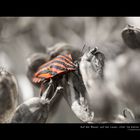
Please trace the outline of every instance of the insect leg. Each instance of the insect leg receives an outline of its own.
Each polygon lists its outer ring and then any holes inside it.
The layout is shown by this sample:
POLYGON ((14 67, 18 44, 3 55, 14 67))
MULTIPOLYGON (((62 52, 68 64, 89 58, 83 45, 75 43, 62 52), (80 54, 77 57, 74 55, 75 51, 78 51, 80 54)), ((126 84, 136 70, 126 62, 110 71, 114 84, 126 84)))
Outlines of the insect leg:
POLYGON ((80 79, 79 75, 81 75, 79 70, 78 70, 78 74, 75 71, 74 72, 72 72, 77 77, 78 80, 82 80, 80 79), (78 75, 79 74, 79 75, 78 75))
POLYGON ((39 94, 40 96, 41 97, 43 93, 45 87, 44 86, 42 82, 39 94))
POLYGON ((55 87, 52 79, 50 79, 50 83, 52 86, 52 90, 54 93, 55 87))
MULTIPOLYGON (((51 79, 46 90, 45 91, 44 93, 42 93, 42 97, 41 98, 46 99, 49 95, 51 91, 51 88, 52 88, 53 81, 51 79)), ((42 83, 43 84, 43 83, 42 83)), ((44 85, 43 85, 44 86, 44 85)))

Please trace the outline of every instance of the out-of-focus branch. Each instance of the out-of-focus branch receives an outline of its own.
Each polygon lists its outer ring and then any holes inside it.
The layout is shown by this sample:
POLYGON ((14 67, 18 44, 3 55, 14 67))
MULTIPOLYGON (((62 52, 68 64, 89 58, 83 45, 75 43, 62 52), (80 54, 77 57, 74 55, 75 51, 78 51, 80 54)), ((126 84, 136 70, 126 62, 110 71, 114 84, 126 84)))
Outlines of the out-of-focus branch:
POLYGON ((139 121, 140 109, 139 111, 140 102, 139 97, 140 99, 140 93, 139 95, 140 88, 139 84, 140 82, 140 78, 138 75, 139 72, 140 74, 140 68, 139 63, 140 55, 138 50, 137 52, 130 50, 128 50, 123 54, 119 56, 114 60, 110 60, 106 65, 105 72, 105 78, 108 86, 114 95, 116 95, 121 98, 119 99, 123 102, 133 111, 135 115, 136 121, 139 121))

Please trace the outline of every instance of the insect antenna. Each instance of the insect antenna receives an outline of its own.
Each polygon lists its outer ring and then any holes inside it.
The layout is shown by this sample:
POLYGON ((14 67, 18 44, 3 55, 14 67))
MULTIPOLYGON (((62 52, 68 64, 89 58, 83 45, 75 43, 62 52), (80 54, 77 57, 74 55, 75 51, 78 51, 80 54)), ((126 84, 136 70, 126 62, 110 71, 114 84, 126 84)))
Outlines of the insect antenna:
POLYGON ((82 47, 82 49, 80 50, 80 55, 77 60, 75 61, 75 65, 77 62, 79 62, 82 56, 83 56, 84 52, 86 52, 87 51, 87 49, 85 50, 86 46, 87 46, 85 42, 84 46, 82 47), (85 51, 84 50, 85 50, 85 51))
POLYGON ((86 45, 85 43, 80 52, 80 54, 82 54, 86 46, 86 45))
POLYGON ((89 47, 87 47, 86 42, 80 51, 81 56, 80 57, 83 56, 84 53, 86 52, 89 47), (86 50, 84 51, 84 49, 86 50), (86 48, 87 47, 87 48, 86 48), (85 48, 86 48, 86 49, 85 48))

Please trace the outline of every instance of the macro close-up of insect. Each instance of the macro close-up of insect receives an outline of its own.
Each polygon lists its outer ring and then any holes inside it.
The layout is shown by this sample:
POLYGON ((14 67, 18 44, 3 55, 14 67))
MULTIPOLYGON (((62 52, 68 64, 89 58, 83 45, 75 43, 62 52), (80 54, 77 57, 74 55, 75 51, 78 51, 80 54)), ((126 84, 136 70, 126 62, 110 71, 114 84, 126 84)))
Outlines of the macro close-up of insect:
POLYGON ((121 123, 131 123, 135 124, 140 122, 140 102, 139 98, 140 70, 139 62, 140 56, 139 48, 140 40, 140 18, 124 17, 40 17, 2 17, 0 20, 0 123, 79 123, 98 124, 121 123))
POLYGON ((38 83, 42 82, 41 86, 41 90, 40 94, 42 94, 44 88, 43 85, 47 80, 47 82, 51 80, 51 79, 55 79, 57 77, 62 77, 60 76, 69 72, 75 71, 77 67, 74 63, 72 59, 71 54, 67 54, 65 55, 58 55, 57 57, 50 61, 46 63, 39 67, 38 71, 36 72, 34 77, 33 78, 33 82, 38 83))

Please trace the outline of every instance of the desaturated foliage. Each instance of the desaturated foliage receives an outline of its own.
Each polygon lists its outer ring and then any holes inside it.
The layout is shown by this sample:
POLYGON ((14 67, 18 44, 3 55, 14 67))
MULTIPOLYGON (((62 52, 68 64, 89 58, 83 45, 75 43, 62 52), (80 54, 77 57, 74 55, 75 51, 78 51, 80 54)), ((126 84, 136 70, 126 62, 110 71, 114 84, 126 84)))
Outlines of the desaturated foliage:
MULTIPOLYGON (((47 122, 56 122, 61 123, 66 122, 68 123, 73 122, 77 122, 81 123, 81 120, 87 122, 120 122, 122 121, 127 122, 132 120, 122 113, 125 107, 130 108, 138 120, 140 115, 139 106, 140 104, 139 99, 139 81, 140 83, 139 74, 140 70, 139 65, 139 48, 137 52, 137 46, 139 46, 139 25, 140 21, 138 17, 134 18, 130 17, 0 17, 0 66, 1 66, 14 75, 18 83, 18 105, 20 105, 17 109, 16 113, 22 115, 23 112, 19 108, 26 109, 26 105, 32 109, 31 114, 36 111, 35 115, 40 112, 40 108, 37 106, 42 106, 41 100, 39 97, 39 85, 32 82, 32 77, 37 70, 39 66, 60 54, 71 53, 74 61, 80 62, 80 70, 75 72, 75 74, 69 74, 69 76, 63 77, 63 80, 54 84, 54 89, 61 85, 64 91, 52 109, 49 109, 51 112, 44 117, 41 113, 39 118, 34 115, 34 121, 42 120, 40 121, 45 122, 48 117, 47 122), (98 47, 98 53, 94 53, 90 54, 92 49, 98 47), (39 104, 30 102, 32 97, 39 101, 39 104), (132 26, 128 26, 125 28, 130 23, 138 28, 132 28, 132 26), (133 42, 136 49, 133 50, 133 42), (85 118, 80 114, 84 114, 85 118), (87 47, 83 48, 84 44, 87 47), (133 37, 130 33, 133 33, 133 37), (65 101, 62 96, 66 99, 65 101)), ((28 117, 29 113, 22 121, 25 122, 28 117)), ((0 91, 0 101, 2 100, 0 91)), ((17 121, 21 120, 16 117, 17 121)), ((3 108, 1 105, 0 110, 3 108)), ((0 90, 2 86, 0 84, 0 90)), ((30 120, 33 121, 30 117, 29 115, 30 120)), ((130 111, 126 110, 131 114, 130 111)))

